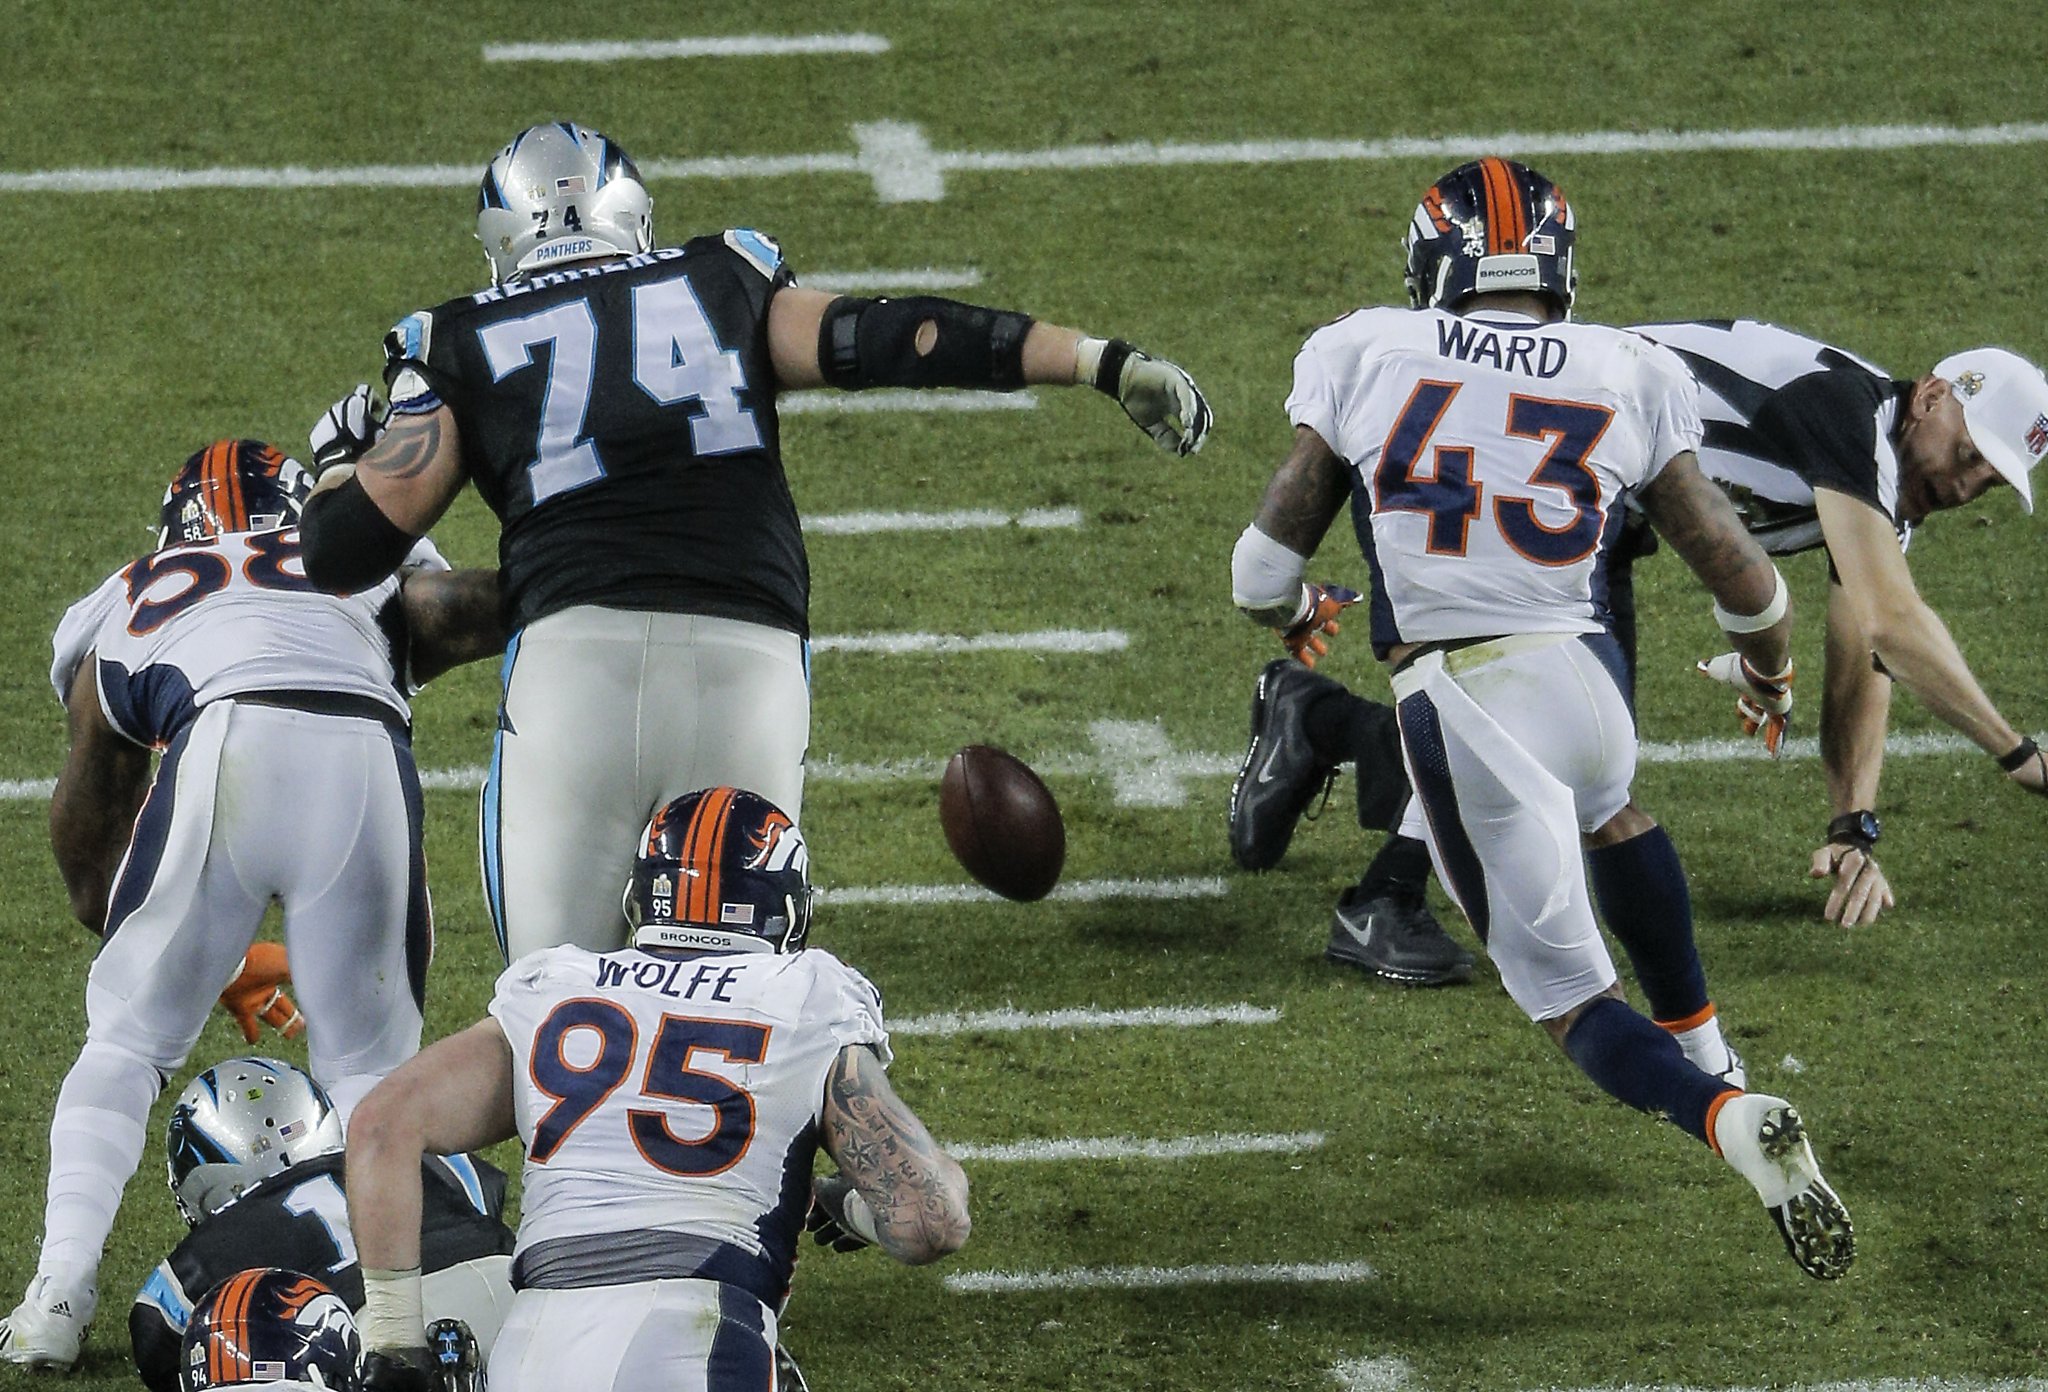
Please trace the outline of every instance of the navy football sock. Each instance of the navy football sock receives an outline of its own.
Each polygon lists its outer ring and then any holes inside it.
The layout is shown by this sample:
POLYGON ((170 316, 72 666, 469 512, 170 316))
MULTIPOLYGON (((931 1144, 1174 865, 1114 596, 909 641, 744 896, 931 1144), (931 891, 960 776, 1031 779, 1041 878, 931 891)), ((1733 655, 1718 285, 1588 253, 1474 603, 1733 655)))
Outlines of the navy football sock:
POLYGON ((1358 897, 1364 900, 1392 895, 1406 903, 1418 905, 1423 901, 1431 868, 1427 845, 1422 840, 1396 835, 1389 837, 1364 874, 1358 888, 1358 897))
POLYGON ((1606 925, 1623 946, 1655 1020, 1666 1023, 1694 1020, 1710 1005, 1706 981, 1695 943, 1689 889, 1675 848, 1662 826, 1620 843, 1591 850, 1588 855, 1591 885, 1606 925))
POLYGON ((1694 1067, 1672 1035, 1616 998, 1601 997, 1586 1007, 1565 1038, 1565 1050, 1582 1071, 1604 1091, 1636 1109, 1661 1114, 1710 1147, 1707 1129, 1710 1108, 1717 1097, 1732 1090, 1720 1080, 1694 1067))

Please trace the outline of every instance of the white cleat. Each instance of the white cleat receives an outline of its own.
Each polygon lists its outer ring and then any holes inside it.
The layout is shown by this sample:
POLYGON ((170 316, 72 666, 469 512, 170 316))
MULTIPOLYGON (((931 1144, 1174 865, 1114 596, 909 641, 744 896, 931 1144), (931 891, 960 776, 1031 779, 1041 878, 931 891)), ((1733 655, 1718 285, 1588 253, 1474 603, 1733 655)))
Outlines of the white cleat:
POLYGON ((1853 1228, 1846 1207, 1821 1175, 1798 1113, 1786 1100, 1762 1094, 1745 1093, 1722 1104, 1714 1123, 1714 1138, 1724 1158, 1752 1184, 1776 1224, 1794 1261, 1811 1277, 1834 1280, 1847 1273, 1855 1257, 1853 1228))
POLYGON ((36 1277, 23 1300, 0 1325, 0 1361, 37 1370, 68 1371, 74 1366, 96 1309, 96 1289, 91 1286, 58 1290, 45 1275, 36 1277))

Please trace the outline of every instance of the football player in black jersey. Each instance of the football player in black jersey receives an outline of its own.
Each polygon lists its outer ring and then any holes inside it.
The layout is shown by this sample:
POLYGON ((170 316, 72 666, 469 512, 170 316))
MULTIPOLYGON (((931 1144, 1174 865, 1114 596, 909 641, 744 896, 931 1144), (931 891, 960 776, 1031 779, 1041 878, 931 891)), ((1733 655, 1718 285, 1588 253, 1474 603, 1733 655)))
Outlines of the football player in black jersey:
MULTIPOLYGON (((167 1127, 168 1176, 174 1198, 192 1230, 151 1274, 129 1311, 130 1346, 141 1381, 155 1392, 178 1392, 181 1343, 196 1302, 227 1277, 250 1268, 279 1267, 312 1275, 335 1291, 353 1312, 362 1306, 365 1292, 347 1212, 341 1124, 325 1094, 309 1076, 281 1060, 252 1057, 229 1059, 199 1074, 181 1096, 167 1127)), ((456 1155, 423 1162, 422 1258, 425 1298, 431 1316, 463 1319, 486 1356, 510 1300, 509 1265, 514 1235, 502 1220, 508 1180, 503 1173, 481 1160, 456 1155)))
POLYGON ((772 238, 740 228, 655 250, 648 195, 631 160, 605 136, 567 122, 525 130, 488 165, 476 223, 495 285, 403 319, 384 342, 391 417, 380 439, 367 387, 338 403, 315 431, 316 461, 326 466, 303 520, 307 574, 324 589, 353 590, 388 572, 470 482, 501 520, 502 596, 511 629, 499 731, 481 808, 486 897, 508 960, 563 940, 603 949, 625 940, 615 889, 629 869, 623 853, 656 807, 705 785, 748 786, 797 816, 809 733, 807 556, 779 452, 778 393, 797 388, 1096 386, 1163 447, 1182 456, 1200 448, 1210 425, 1209 407, 1185 371, 1118 340, 1096 339, 1015 313, 926 297, 866 300, 800 288, 772 238))
MULTIPOLYGON (((1702 470, 1730 493, 1752 534, 1774 555, 1825 547, 1831 562, 1819 742, 1833 814, 1807 873, 1831 884, 1823 917, 1846 926, 1871 924, 1895 899, 1874 853, 1880 827, 1875 813, 1892 684, 1897 681, 1995 760, 2007 777, 2032 793, 2048 793, 2048 757, 2002 717, 1982 690, 1942 621, 1917 592, 1904 554, 1913 529, 1931 514, 1968 504, 2003 482, 2032 513, 2031 470, 2048 451, 2048 382, 2039 368, 2008 350, 1984 346, 1951 355, 1914 381, 1898 380, 1850 353, 1773 325, 1737 320, 1640 325, 1636 331, 1676 351, 1697 376, 1706 435, 1699 456, 1702 470)), ((1301 814, 1337 763, 1357 762, 1362 824, 1406 803, 1407 775, 1391 749, 1394 712, 1284 658, 1263 672, 1253 709, 1252 739, 1230 805, 1231 847, 1240 864, 1260 870, 1278 861, 1301 814)), ((1785 727, 1756 704, 1779 684, 1723 655, 1701 669, 1736 688, 1744 725, 1776 751, 1785 727)), ((1428 856, 1419 841, 1396 834, 1367 876, 1395 863, 1418 904, 1428 856)), ((1625 553, 1609 571, 1614 608, 1633 610, 1625 553)))

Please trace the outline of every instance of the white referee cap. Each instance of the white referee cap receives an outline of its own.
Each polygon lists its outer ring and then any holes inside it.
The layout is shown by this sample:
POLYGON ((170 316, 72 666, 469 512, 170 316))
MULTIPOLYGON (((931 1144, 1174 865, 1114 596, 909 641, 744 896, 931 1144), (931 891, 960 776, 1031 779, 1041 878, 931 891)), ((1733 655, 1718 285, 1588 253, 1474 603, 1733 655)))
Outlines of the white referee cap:
POLYGON ((1995 347, 1980 347, 1953 354, 1935 365, 1934 374, 1948 381, 1963 409, 1965 425, 1977 449, 2001 477, 2019 493, 2025 512, 2033 512, 2029 472, 2048 452, 2048 381, 2040 368, 2011 351, 1995 347))

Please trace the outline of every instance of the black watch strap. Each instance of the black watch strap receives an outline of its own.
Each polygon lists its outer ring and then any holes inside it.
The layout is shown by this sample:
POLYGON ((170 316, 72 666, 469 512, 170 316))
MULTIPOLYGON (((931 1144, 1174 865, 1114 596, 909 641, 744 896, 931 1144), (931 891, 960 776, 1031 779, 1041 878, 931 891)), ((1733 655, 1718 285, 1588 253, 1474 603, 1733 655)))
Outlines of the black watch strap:
POLYGON ((1860 809, 1842 814, 1832 819, 1828 828, 1828 841, 1832 844, 1844 844, 1866 851, 1873 849, 1881 834, 1881 822, 1872 810, 1860 809))

